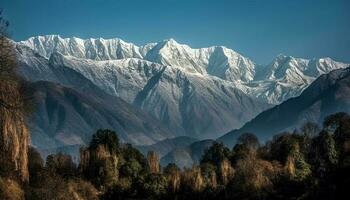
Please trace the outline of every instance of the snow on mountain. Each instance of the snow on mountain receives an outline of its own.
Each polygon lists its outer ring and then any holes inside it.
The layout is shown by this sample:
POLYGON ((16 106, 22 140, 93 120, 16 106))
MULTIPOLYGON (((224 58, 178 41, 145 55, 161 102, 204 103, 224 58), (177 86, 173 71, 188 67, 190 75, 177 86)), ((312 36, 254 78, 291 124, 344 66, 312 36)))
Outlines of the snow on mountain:
POLYGON ((279 55, 269 65, 264 67, 251 82, 241 83, 239 87, 247 94, 258 97, 261 100, 273 104, 278 104, 292 97, 296 97, 316 79, 321 75, 336 69, 346 68, 349 64, 337 62, 329 58, 313 59, 310 60, 306 59, 296 58, 289 56, 279 55))
POLYGON ((253 79, 254 75, 254 69, 255 65, 253 62, 234 51, 225 47, 219 46, 206 48, 194 49, 186 45, 178 44, 173 38, 159 43, 147 53, 144 59, 165 65, 176 66, 184 68, 191 72, 197 72, 203 74, 209 74, 227 80, 234 81, 238 80, 249 81, 253 79))
POLYGON ((57 69, 67 69, 72 70, 83 76, 108 94, 119 97, 128 102, 142 109, 161 121, 170 129, 180 135, 187 135, 200 138, 214 138, 230 130, 238 128, 262 111, 269 107, 269 104, 278 104, 292 97, 297 96, 319 76, 332 70, 346 67, 348 65, 326 58, 309 60, 280 55, 270 64, 266 66, 257 65, 253 61, 226 47, 216 46, 206 48, 194 49, 186 45, 177 43, 174 39, 165 40, 158 43, 150 43, 140 47, 119 39, 96 39, 62 38, 57 35, 31 37, 25 41, 17 42, 16 49, 22 66, 20 70, 22 75, 28 80, 42 80, 55 82, 68 86, 78 87, 77 83, 72 83, 66 80, 70 73, 57 74, 57 69))
POLYGON ((49 35, 43 36, 32 37, 25 41, 18 42, 29 47, 37 52, 44 57, 49 58, 53 52, 57 52, 69 56, 73 56, 79 58, 83 58, 97 60, 109 60, 127 58, 142 58, 139 47, 133 44, 125 42, 120 39, 110 39, 106 40, 102 38, 94 39, 88 39, 84 40, 79 38, 74 37, 70 38, 62 38, 58 35, 49 35))
MULTIPOLYGON (((67 73, 62 75, 57 73, 57 69, 61 69, 68 68, 85 77, 109 94, 120 97, 126 101, 139 107, 159 119, 171 129, 180 134, 187 134, 192 136, 201 138, 210 137, 216 137, 234 127, 240 127, 247 120, 253 117, 259 112, 267 108, 266 104, 258 102, 238 90, 229 82, 213 77, 205 76, 198 73, 188 73, 185 69, 178 67, 169 67, 143 60, 133 58, 129 59, 98 61, 85 59, 81 59, 69 56, 64 56, 58 53, 53 53, 48 61, 43 60, 43 56, 28 53, 28 52, 19 55, 29 55, 30 58, 21 60, 26 61, 25 67, 21 67, 21 72, 24 77, 29 80, 45 80, 59 83, 71 86, 71 81, 64 81, 71 74, 67 73)), ((72 84, 76 87, 77 83, 72 84)))
POLYGON ((343 69, 334 70, 329 73, 322 75, 318 78, 306 89, 298 97, 292 98, 278 105, 259 114, 259 115, 239 129, 231 131, 218 139, 232 148, 240 134, 247 132, 252 132, 256 134, 262 142, 271 139, 276 134, 286 131, 292 131, 302 126, 306 122, 312 122, 321 125, 324 119, 329 115, 339 112, 350 112, 350 67, 343 69))
POLYGON ((255 64, 250 60, 228 48, 220 46, 197 49, 193 49, 189 46, 177 43, 174 39, 165 40, 158 43, 152 43, 139 47, 131 43, 124 42, 123 40, 117 38, 113 39, 88 39, 84 40, 76 37, 68 38, 62 38, 58 35, 41 36, 33 37, 18 43, 29 47, 48 59, 54 51, 62 54, 62 55, 95 60, 112 60, 128 58, 137 58, 146 60, 164 65, 181 67, 191 72, 197 72, 203 74, 210 74, 228 80, 238 80, 248 81, 253 79, 254 75, 254 70, 255 64))
MULTIPOLYGON (((270 65, 264 66, 258 65, 249 59, 230 49, 220 46, 216 46, 205 48, 194 49, 186 45, 177 43, 174 39, 165 40, 158 43, 150 43, 140 47, 124 41, 120 39, 96 39, 62 38, 58 35, 42 36, 32 37, 25 41, 17 42, 20 44, 27 46, 46 58, 50 57, 52 53, 56 52, 63 55, 92 60, 118 60, 128 58, 135 58, 152 62, 167 66, 182 68, 188 72, 214 76, 224 80, 232 82, 234 85, 245 93, 269 104, 278 104, 292 97, 297 96, 319 76, 332 70, 346 67, 347 64, 334 61, 330 58, 312 59, 310 60, 281 55, 277 56, 270 65)), ((130 60, 126 62, 138 62, 140 61, 130 60)))
MULTIPOLYGON (((229 82, 218 78, 197 73, 190 73, 185 69, 181 67, 166 66, 135 58, 99 61, 87 59, 83 59, 70 56, 65 56, 59 53, 52 53, 49 60, 44 63, 37 61, 44 58, 39 55, 33 56, 28 52, 19 54, 25 66, 21 68, 21 73, 27 80, 43 80, 55 82, 71 86, 71 81, 63 81, 67 78, 61 75, 57 76, 57 69, 67 68, 83 76, 110 95, 117 96, 130 103, 140 108, 161 121, 168 127, 179 135, 184 134, 200 138, 214 138, 225 132, 229 131, 234 127, 240 127, 243 123, 268 107, 267 104, 257 101, 253 98, 246 95, 229 82), (26 59, 21 56, 29 56, 30 58, 26 59)), ((65 72, 64 76, 71 76, 65 72)), ((78 83, 72 84, 76 88, 78 83)))

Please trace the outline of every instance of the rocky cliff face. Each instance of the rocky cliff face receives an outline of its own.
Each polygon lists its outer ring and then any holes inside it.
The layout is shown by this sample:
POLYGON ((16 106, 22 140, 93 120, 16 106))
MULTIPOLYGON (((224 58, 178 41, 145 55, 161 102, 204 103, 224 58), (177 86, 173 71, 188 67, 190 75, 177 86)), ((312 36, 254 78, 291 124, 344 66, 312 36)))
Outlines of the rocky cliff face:
POLYGON ((0 165, 4 172, 11 172, 14 174, 8 174, 6 175, 14 176, 18 178, 23 181, 28 181, 29 177, 28 168, 28 157, 27 159, 29 140, 29 133, 25 123, 25 120, 23 108, 24 104, 23 99, 21 95, 20 88, 19 84, 2 80, 0 83, 0 156, 1 154, 0 165))

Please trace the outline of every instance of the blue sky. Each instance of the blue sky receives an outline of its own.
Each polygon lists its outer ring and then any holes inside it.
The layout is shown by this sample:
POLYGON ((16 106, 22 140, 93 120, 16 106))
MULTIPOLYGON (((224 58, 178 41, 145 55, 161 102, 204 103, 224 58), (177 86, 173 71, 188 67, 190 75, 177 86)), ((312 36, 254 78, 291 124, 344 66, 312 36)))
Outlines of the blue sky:
POLYGON ((300 57, 310 58, 327 56, 337 60, 350 62, 350 1, 344 0, 210 0, 73 0, 0 0, 0 7, 4 9, 4 15, 11 22, 10 33, 15 40, 22 40, 34 35, 59 34, 65 37, 75 36, 84 38, 95 37, 111 38, 116 37, 140 45, 150 42, 154 42, 169 38, 173 38, 180 43, 185 43, 193 47, 205 47, 213 45, 222 45, 233 49, 252 59, 256 62, 264 64, 269 63, 278 53, 300 57))

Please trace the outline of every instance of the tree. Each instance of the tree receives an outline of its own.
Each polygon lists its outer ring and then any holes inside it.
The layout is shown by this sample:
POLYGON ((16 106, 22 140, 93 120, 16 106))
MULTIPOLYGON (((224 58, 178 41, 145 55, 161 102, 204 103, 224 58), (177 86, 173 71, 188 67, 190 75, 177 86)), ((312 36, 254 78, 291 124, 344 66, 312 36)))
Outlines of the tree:
POLYGON ((214 189, 216 188, 218 183, 217 184, 217 179, 216 168, 213 164, 209 163, 205 163, 200 165, 202 175, 205 182, 206 186, 212 188, 210 189, 214 189))
POLYGON ((291 178, 297 181, 303 181, 307 179, 311 174, 311 167, 309 163, 307 163, 304 155, 300 150, 298 144, 295 144, 295 147, 293 147, 290 153, 287 157, 286 164, 285 162, 285 167, 287 171, 291 178))
POLYGON ((310 122, 306 122, 306 123, 302 125, 301 129, 301 133, 303 133, 306 137, 311 138, 315 137, 320 131, 321 130, 319 126, 318 125, 318 124, 310 122))
POLYGON ((130 179, 130 181, 132 181, 138 177, 141 176, 144 170, 144 166, 142 166, 142 165, 139 161, 134 158, 129 158, 131 159, 127 159, 121 166, 120 169, 120 173, 121 177, 125 177, 130 179))
POLYGON ((142 153, 133 147, 129 144, 125 144, 120 150, 121 150, 122 161, 121 162, 120 172, 121 176, 122 176, 133 179, 137 178, 138 176, 142 176, 146 173, 147 167, 147 160, 142 153))
POLYGON ((201 168, 197 167, 199 166, 195 166, 190 169, 185 169, 183 173, 182 172, 181 182, 181 186, 183 190, 188 192, 195 193, 201 192, 204 188, 204 181, 201 172, 201 168))
POLYGON ((350 117, 347 113, 343 112, 338 112, 340 113, 333 114, 326 117, 323 123, 324 128, 329 130, 333 130, 335 131, 338 129, 340 131, 348 132, 350 130, 346 130, 349 126, 350 121, 350 117))
POLYGON ((9 179, 0 177, 0 199, 9 200, 23 200, 25 199, 24 192, 21 187, 16 181, 9 179))
POLYGON ((232 166, 229 160, 228 159, 224 159, 220 164, 219 172, 221 179, 221 181, 223 185, 227 185, 232 178, 233 178, 235 171, 232 166))
POLYGON ((119 140, 115 132, 107 129, 104 130, 100 129, 93 135, 90 144, 89 148, 82 148, 80 152, 80 164, 79 168, 81 172, 85 177, 91 181, 102 190, 105 190, 117 183, 119 175, 119 170, 121 159, 120 153, 119 140))
POLYGON ((151 173, 160 173, 160 170, 159 157, 157 153, 153 151, 149 151, 147 155, 148 167, 151 173))
POLYGON ((146 198, 151 199, 159 198, 165 194, 167 190, 167 179, 161 174, 148 174, 143 181, 139 183, 142 190, 139 191, 139 193, 144 194, 146 198))
POLYGON ((235 171, 233 179, 228 183, 227 190, 231 199, 266 199, 266 196, 273 190, 272 178, 275 171, 274 166, 270 162, 259 159, 255 151, 251 151, 246 156, 238 160, 235 166, 235 171))
POLYGON ((311 161, 316 168, 317 172, 322 174, 325 173, 335 167, 338 163, 338 153, 336 147, 335 141, 333 137, 330 133, 326 131, 322 131, 319 135, 313 139, 312 148, 310 157, 311 161))
POLYGON ((350 117, 347 113, 341 112, 326 117, 323 124, 325 129, 329 131, 334 133, 334 137, 337 147, 339 154, 339 159, 343 165, 348 166, 350 166, 350 117))
MULTIPOLYGON (((288 184, 295 185, 292 187, 301 187, 300 191, 304 190, 303 186, 305 182, 309 180, 310 176, 312 175, 311 166, 307 161, 307 156, 308 154, 305 142, 305 136, 298 134, 293 134, 285 133, 280 135, 275 136, 269 144, 270 159, 279 161, 284 167, 284 175, 280 179, 284 183, 278 183, 278 185, 284 185, 288 184)), ((288 187, 281 187, 284 188, 290 188, 288 187)))
POLYGON ((57 153, 59 154, 52 154, 47 157, 46 164, 47 169, 51 172, 54 173, 61 175, 63 177, 71 177, 75 175, 76 173, 76 166, 72 160, 71 156, 70 155, 66 155, 62 153, 57 153))
POLYGON ((89 148, 94 149, 98 149, 96 148, 100 145, 104 145, 106 146, 108 151, 112 153, 117 151, 119 147, 119 140, 117 135, 116 132, 106 129, 99 129, 92 137, 89 148))
MULTIPOLYGON (((17 66, 17 61, 14 50, 14 46, 8 38, 7 29, 9 25, 9 22, 2 17, 2 10, 0 10, 0 50, 1 48, 0 55, 0 80, 5 81, 16 81, 17 76, 16 75, 15 70, 17 66)), ((7 102, 1 102, 1 104, 5 103, 7 102)))
POLYGON ((259 148, 260 144, 258 138, 254 135, 256 134, 250 133, 243 133, 238 139, 238 144, 242 144, 243 145, 247 148, 251 150, 257 150, 259 148))
POLYGON ((164 166, 163 172, 165 175, 169 175, 174 173, 181 172, 180 168, 174 163, 169 163, 165 168, 164 166))
POLYGON ((253 152, 249 150, 251 149, 246 148, 248 147, 242 144, 237 144, 233 147, 232 152, 231 163, 235 166, 238 161, 245 158, 249 156, 250 152, 251 153, 253 152))
POLYGON ((341 112, 326 117, 323 124, 325 129, 331 132, 334 132, 334 136, 337 143, 340 144, 340 145, 345 143, 345 142, 350 140, 350 117, 347 113, 341 112))
POLYGON ((291 134, 287 132, 274 136, 272 140, 268 145, 270 150, 269 151, 272 160, 277 160, 284 164, 286 163, 289 155, 298 147, 298 151, 302 151, 303 152, 301 147, 303 147, 304 137, 301 135, 295 134, 291 134))
POLYGON ((28 164, 30 179, 30 185, 32 185, 37 186, 41 184, 42 180, 40 180, 40 173, 43 173, 44 169, 44 161, 39 153, 35 148, 31 147, 29 148, 28 159, 29 163, 28 164))
POLYGON ((28 166, 28 159, 29 133, 26 124, 25 118, 28 113, 30 104, 27 97, 25 95, 25 85, 21 82, 16 74, 17 61, 14 44, 9 40, 6 31, 9 24, 2 16, 2 11, 0 11, 0 158, 0 174, 3 169, 8 170, 4 175, 13 177, 21 181, 28 181, 29 177, 28 166))
POLYGON ((168 183, 168 190, 173 193, 174 193, 179 190, 180 184, 181 172, 178 166, 174 163, 170 163, 164 168, 163 172, 166 177, 167 177, 168 183))
POLYGON ((204 154, 202 157, 201 163, 203 164, 206 163, 210 163, 217 167, 219 167, 221 162, 225 159, 230 159, 231 155, 231 153, 229 149, 223 145, 223 143, 214 142, 212 146, 209 149, 205 150, 204 154))

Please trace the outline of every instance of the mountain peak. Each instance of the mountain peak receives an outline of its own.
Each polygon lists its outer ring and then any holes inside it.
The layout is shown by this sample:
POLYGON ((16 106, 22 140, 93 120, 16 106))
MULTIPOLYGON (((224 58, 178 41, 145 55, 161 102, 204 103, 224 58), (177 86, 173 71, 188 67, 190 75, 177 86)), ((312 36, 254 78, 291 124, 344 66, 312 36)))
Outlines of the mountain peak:
POLYGON ((177 41, 173 38, 169 38, 164 40, 164 41, 171 43, 177 43, 177 41))
POLYGON ((289 56, 281 53, 279 54, 275 57, 274 61, 279 61, 294 58, 291 56, 289 56))
POLYGON ((176 46, 180 45, 175 39, 171 38, 167 39, 166 39, 159 43, 160 45, 164 47, 165 46, 176 46))

